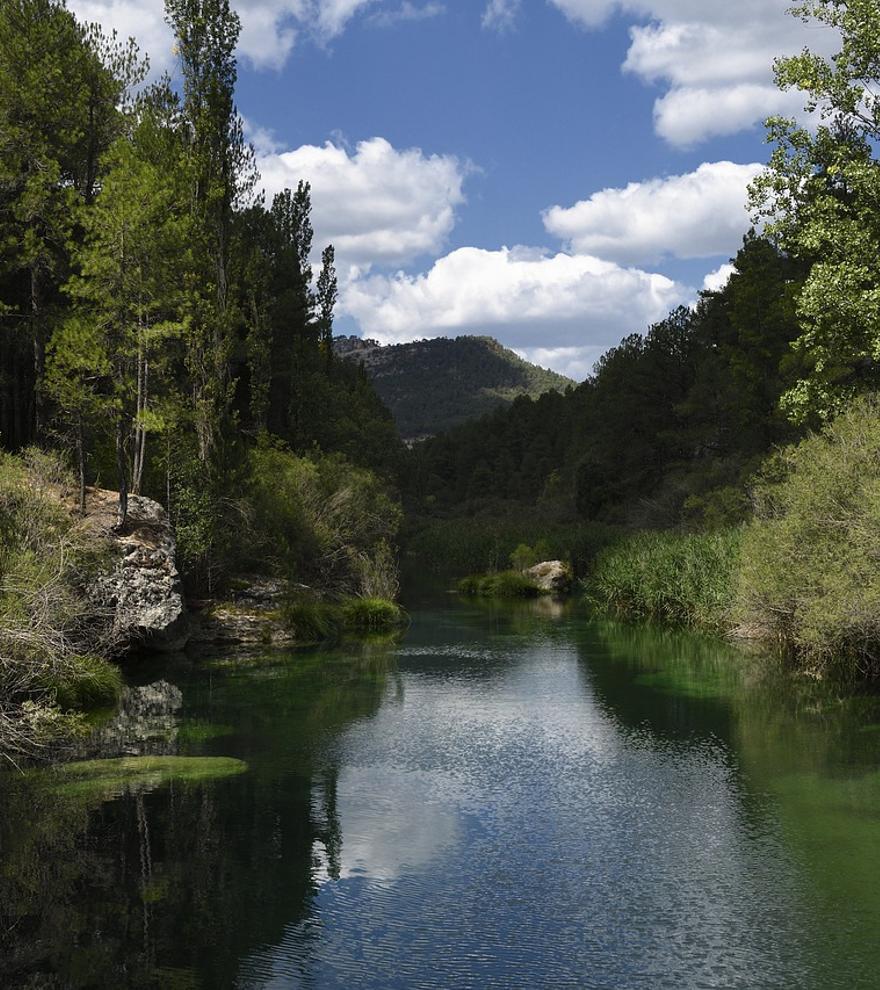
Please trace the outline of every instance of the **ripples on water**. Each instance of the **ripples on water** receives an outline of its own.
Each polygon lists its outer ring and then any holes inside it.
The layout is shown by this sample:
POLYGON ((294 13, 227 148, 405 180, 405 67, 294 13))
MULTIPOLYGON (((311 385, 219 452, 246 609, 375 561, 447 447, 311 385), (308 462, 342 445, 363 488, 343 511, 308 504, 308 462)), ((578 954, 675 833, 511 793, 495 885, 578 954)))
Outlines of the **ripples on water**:
MULTIPOLYGON (((70 891, 72 939, 84 948, 48 946, 49 955, 70 985, 401 988, 817 988, 876 986, 877 951, 863 936, 879 922, 876 897, 827 880, 832 870, 812 870, 802 854, 822 855, 823 842, 836 841, 855 855, 870 858, 880 798, 865 776, 877 754, 876 735, 852 735, 871 721, 861 709, 836 720, 812 697, 810 714, 753 690, 734 651, 685 637, 520 611, 454 607, 419 614, 405 641, 360 656, 321 654, 167 672, 183 686, 186 724, 228 727, 180 748, 244 758, 251 770, 239 778, 190 790, 166 787, 87 810, 80 841, 104 876, 75 879, 70 891), (859 795, 854 805, 810 782, 818 768, 825 775, 849 774, 859 795), (151 872, 163 880, 153 901, 145 897, 143 821, 152 823, 151 872), (801 813, 832 816, 816 833, 799 828, 801 813), (73 917, 73 906, 86 902, 94 918, 73 917), (108 930, 94 936, 95 916, 108 930)), ((46 944, 31 948, 34 972, 45 966, 46 944)), ((877 849, 863 869, 877 879, 877 849)))

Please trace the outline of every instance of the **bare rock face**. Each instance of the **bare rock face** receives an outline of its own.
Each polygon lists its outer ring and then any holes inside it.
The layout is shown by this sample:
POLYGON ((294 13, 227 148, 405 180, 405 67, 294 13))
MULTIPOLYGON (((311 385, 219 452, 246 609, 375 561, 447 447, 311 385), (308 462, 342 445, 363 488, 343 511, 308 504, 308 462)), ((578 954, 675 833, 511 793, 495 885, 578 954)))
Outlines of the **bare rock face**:
POLYGON ((213 602, 197 615, 191 642, 197 644, 232 644, 284 646, 295 642, 295 637, 282 620, 282 609, 292 586, 285 581, 260 577, 240 578, 241 586, 232 590, 228 599, 221 602, 213 602))
POLYGON ((572 574, 569 565, 559 560, 538 563, 525 571, 525 576, 535 583, 542 592, 548 594, 565 594, 570 591, 572 583, 572 574))
POLYGON ((130 496, 126 524, 120 532, 115 527, 117 494, 94 489, 89 495, 87 511, 90 528, 108 539, 115 562, 110 572, 96 582, 94 593, 97 602, 114 610, 114 633, 123 641, 135 647, 170 652, 182 649, 190 638, 189 618, 175 561, 175 543, 172 529, 164 509, 157 502, 142 496, 130 496))

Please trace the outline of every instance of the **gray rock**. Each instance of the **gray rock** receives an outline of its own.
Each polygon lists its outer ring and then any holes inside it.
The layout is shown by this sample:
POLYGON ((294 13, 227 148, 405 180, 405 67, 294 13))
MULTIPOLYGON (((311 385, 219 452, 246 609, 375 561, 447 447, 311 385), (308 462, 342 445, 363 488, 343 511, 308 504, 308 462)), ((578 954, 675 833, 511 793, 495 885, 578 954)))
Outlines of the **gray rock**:
POLYGON ((114 611, 114 632, 120 640, 134 646, 166 652, 178 651, 186 645, 190 634, 189 616, 183 599, 180 578, 175 562, 175 542, 172 529, 164 509, 157 502, 142 496, 130 496, 127 522, 123 533, 107 532, 115 564, 109 572, 97 581, 93 593, 98 604, 114 611))
POLYGON ((196 616, 190 642, 194 644, 231 644, 285 646, 296 642, 295 636, 283 621, 282 610, 293 593, 310 593, 309 587, 283 580, 256 576, 240 576, 226 601, 212 603, 196 616))
POLYGON ((569 565, 559 560, 541 562, 525 570, 525 576, 535 583, 542 592, 549 594, 564 594, 570 591, 572 583, 572 574, 569 565))

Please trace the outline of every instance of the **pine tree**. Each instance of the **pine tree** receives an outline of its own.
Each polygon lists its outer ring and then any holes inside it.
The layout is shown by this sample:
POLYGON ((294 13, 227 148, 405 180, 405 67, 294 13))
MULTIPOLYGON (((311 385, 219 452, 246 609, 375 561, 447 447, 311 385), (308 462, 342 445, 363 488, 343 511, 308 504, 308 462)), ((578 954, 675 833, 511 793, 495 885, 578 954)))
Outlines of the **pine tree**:
MULTIPOLYGON (((138 138, 149 148, 162 124, 146 113, 132 139, 118 139, 107 157, 108 170, 94 204, 82 217, 86 238, 76 257, 81 273, 71 279, 67 289, 79 306, 76 327, 90 321, 99 334, 96 352, 101 367, 110 367, 108 410, 113 416, 120 526, 126 521, 128 491, 140 492, 145 465, 147 434, 161 427, 161 412, 153 407, 151 396, 158 370, 168 363, 162 352, 168 340, 182 333, 182 325, 176 318, 180 303, 175 274, 191 232, 173 162, 151 161, 140 153, 138 138)), ((66 334, 54 349, 55 362, 71 364, 67 351, 80 339, 66 334)), ((56 383, 55 397, 65 412, 70 398, 56 383)), ((57 383, 59 375, 56 369, 51 380, 57 383)))
POLYGON ((59 0, 5 0, 0 6, 0 265, 16 289, 0 306, 12 323, 28 320, 32 364, 28 378, 30 437, 42 433, 47 421, 42 389, 46 341, 63 308, 59 289, 70 271, 68 247, 75 239, 78 209, 93 198, 100 158, 120 123, 119 107, 130 85, 140 79, 144 70, 132 45, 121 46, 103 36, 98 28, 80 26, 59 0))

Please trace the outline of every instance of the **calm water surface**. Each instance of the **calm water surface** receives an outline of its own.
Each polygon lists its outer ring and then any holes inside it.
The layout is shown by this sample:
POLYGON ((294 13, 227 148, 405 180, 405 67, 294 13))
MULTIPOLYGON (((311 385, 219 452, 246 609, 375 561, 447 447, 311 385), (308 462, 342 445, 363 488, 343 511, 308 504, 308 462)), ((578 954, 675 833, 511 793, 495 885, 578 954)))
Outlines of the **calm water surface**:
POLYGON ((196 764, 186 780, 157 773, 125 781, 105 777, 72 785, 52 773, 0 778, 0 985, 6 987, 319 988, 749 988, 880 988, 880 708, 875 700, 793 680, 724 645, 666 631, 597 621, 552 603, 501 608, 448 601, 418 607, 405 638, 332 650, 269 655, 230 653, 139 670, 124 716, 103 730, 98 755, 142 754, 232 757, 247 763, 245 772, 226 775, 222 763, 196 764))

